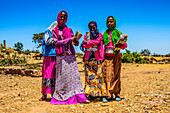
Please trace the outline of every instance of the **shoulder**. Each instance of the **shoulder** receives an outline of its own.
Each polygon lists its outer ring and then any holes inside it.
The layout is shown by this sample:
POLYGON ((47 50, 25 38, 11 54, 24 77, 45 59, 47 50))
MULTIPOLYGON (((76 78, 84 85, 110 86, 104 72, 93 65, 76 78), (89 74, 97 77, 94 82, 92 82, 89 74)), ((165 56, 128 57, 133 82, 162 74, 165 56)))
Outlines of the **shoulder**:
POLYGON ((55 31, 55 29, 53 29, 52 32, 53 34, 55 31))
POLYGON ((119 35, 121 35, 123 33, 117 29, 116 30, 119 35))
POLYGON ((70 28, 68 28, 70 32, 72 32, 74 31, 70 28))
POLYGON ((43 37, 44 39, 45 37, 45 36, 50 34, 51 32, 49 30, 45 30, 43 37))
POLYGON ((103 36, 103 34, 101 33, 99 33, 99 36, 103 36))
POLYGON ((86 34, 84 34, 84 38, 86 38, 86 34))
POLYGON ((45 30, 44 35, 50 32, 49 30, 45 30))
POLYGON ((107 29, 106 31, 104 31, 103 35, 109 32, 108 31, 107 29))

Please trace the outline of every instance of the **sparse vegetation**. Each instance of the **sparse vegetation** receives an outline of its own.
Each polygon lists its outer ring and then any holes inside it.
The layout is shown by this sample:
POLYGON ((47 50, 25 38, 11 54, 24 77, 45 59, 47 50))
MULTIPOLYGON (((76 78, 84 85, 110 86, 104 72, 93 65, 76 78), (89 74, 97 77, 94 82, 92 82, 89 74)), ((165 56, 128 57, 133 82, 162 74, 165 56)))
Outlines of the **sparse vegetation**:
POLYGON ((142 64, 145 63, 149 63, 148 60, 145 59, 141 57, 139 53, 135 52, 130 53, 132 52, 131 51, 126 49, 126 52, 121 54, 123 55, 121 56, 123 64, 124 63, 138 63, 142 64))
POLYGON ((14 49, 15 47, 17 51, 19 51, 23 50, 23 44, 20 42, 16 42, 18 43, 14 44, 14 49))
POLYGON ((0 65, 8 65, 21 64, 27 63, 26 58, 25 60, 25 56, 24 58, 8 58, 0 59, 0 65))
POLYGON ((143 56, 150 56, 151 53, 149 49, 143 49, 145 50, 141 50, 140 54, 143 56))
POLYGON ((25 49, 25 54, 28 55, 32 52, 28 49, 26 51, 25 49))
POLYGON ((34 35, 32 39, 33 39, 32 43, 33 41, 38 49, 40 47, 42 46, 42 40, 44 33, 43 31, 42 33, 36 34, 32 34, 34 35))

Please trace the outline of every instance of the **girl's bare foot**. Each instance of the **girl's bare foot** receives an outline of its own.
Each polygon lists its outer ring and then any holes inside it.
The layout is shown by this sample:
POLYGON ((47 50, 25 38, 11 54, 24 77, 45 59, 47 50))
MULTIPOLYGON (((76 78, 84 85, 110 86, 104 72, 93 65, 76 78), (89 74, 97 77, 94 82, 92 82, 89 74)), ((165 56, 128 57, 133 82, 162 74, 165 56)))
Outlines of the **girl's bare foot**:
POLYGON ((39 101, 43 101, 46 100, 46 96, 42 96, 39 100, 39 101))

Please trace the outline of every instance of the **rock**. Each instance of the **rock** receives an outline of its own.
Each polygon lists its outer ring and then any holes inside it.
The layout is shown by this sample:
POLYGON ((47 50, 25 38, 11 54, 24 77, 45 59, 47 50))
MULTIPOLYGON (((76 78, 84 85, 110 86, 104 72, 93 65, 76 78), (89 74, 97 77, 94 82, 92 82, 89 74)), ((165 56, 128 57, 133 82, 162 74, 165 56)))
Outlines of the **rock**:
MULTIPOLYGON (((27 69, 17 68, 0 68, 0 71, 4 71, 2 73, 4 72, 4 74, 9 74, 16 75, 20 75, 24 76, 24 75, 36 77, 42 76, 42 74, 40 70, 27 69)), ((10 79, 12 79, 11 77, 10 79)))
POLYGON ((153 108, 151 107, 146 107, 147 110, 151 110, 153 108))
POLYGON ((73 107, 72 105, 71 109, 75 109, 74 105, 73 107))
POLYGON ((165 64, 165 62, 158 62, 158 64, 165 64))
POLYGON ((165 93, 165 95, 170 95, 170 92, 166 92, 168 93, 165 93))
POLYGON ((83 107, 83 105, 78 105, 81 107, 83 107))
POLYGON ((27 76, 38 77, 42 76, 42 74, 39 70, 35 70, 27 69, 26 68, 25 73, 27 76))
POLYGON ((164 101, 169 103, 170 101, 170 100, 164 100, 164 101))
POLYGON ((121 76, 121 78, 128 78, 128 76, 121 76))
POLYGON ((141 96, 141 94, 136 94, 136 96, 141 96))

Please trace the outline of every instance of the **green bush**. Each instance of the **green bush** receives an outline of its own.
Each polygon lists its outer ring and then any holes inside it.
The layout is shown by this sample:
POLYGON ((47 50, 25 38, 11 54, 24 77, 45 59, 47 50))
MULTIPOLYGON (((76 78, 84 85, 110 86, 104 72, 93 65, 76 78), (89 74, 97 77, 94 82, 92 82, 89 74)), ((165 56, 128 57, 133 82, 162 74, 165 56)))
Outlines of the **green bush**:
POLYGON ((31 52, 28 48, 26 51, 25 49, 25 54, 28 55, 30 55, 31 52))
POLYGON ((122 62, 125 63, 133 63, 133 62, 142 64, 145 63, 150 63, 148 61, 142 58, 141 57, 139 53, 135 52, 130 53, 132 52, 131 51, 126 49, 126 52, 121 55, 122 62))

